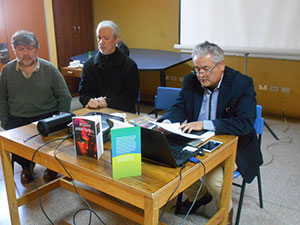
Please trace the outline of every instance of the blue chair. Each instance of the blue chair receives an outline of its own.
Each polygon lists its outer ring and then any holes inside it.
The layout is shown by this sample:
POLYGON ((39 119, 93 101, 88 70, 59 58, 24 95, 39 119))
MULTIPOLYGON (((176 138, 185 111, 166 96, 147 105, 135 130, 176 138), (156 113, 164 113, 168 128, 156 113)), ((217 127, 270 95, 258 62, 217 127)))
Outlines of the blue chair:
POLYGON ((155 97, 155 105, 154 103, 155 111, 154 110, 156 119, 157 118, 157 114, 159 110, 168 110, 176 101, 176 99, 181 89, 182 88, 166 87, 159 87, 161 86, 157 87, 157 93, 155 97))
POLYGON ((137 114, 140 115, 140 92, 139 92, 137 100, 137 114))
MULTIPOLYGON (((261 145, 262 137, 264 122, 264 118, 262 118, 262 107, 259 105, 258 104, 256 108, 257 110, 257 115, 254 127, 255 127, 256 132, 258 137, 259 145, 260 147, 261 145)), ((243 179, 242 184, 238 184, 234 182, 233 181, 233 185, 241 188, 240 196, 239 201, 236 219, 235 225, 238 225, 240 221, 240 217, 242 208, 245 190, 246 186, 246 183, 243 179)), ((259 202, 260 208, 263 208, 263 203, 262 190, 261 179, 260 170, 259 170, 257 175, 257 179, 259 198, 259 202)), ((240 172, 239 171, 235 171, 233 176, 233 180, 234 179, 240 176, 240 172)))

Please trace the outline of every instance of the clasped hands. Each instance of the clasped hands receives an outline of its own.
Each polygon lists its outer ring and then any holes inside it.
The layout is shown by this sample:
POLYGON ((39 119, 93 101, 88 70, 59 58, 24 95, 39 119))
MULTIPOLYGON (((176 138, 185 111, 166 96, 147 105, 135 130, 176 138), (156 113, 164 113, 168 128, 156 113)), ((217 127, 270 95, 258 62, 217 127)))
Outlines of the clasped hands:
POLYGON ((100 97, 96 98, 91 98, 88 103, 85 107, 86 108, 96 109, 101 108, 106 108, 108 105, 106 101, 107 98, 105 97, 100 97))

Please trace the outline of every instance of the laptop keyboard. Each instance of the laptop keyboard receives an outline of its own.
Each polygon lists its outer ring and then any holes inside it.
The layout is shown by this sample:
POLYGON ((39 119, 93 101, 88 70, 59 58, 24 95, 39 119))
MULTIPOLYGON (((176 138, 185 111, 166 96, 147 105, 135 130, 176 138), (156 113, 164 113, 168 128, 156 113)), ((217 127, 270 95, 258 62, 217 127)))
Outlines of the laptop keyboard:
POLYGON ((170 148, 174 157, 176 161, 183 161, 183 163, 184 163, 189 160, 189 158, 195 155, 197 153, 186 150, 183 150, 183 148, 187 145, 184 145, 176 143, 176 141, 168 139, 169 148, 170 148))
POLYGON ((194 152, 186 150, 183 150, 183 148, 187 146, 190 139, 183 137, 182 138, 177 136, 177 137, 171 134, 165 136, 167 140, 169 148, 171 151, 172 156, 173 154, 173 158, 176 162, 176 165, 179 166, 189 161, 190 158, 198 154, 198 151, 194 151, 194 152))
POLYGON ((178 160, 185 160, 191 157, 192 157, 193 153, 192 155, 190 151, 182 150, 176 150, 172 149, 172 153, 175 159, 178 160))

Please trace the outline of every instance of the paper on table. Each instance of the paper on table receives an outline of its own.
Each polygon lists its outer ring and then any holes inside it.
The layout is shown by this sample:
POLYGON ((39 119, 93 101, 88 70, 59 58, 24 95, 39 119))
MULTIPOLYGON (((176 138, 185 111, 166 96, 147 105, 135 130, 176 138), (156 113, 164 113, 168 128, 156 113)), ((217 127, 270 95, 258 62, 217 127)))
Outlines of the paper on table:
POLYGON ((178 127, 180 127, 180 123, 179 122, 175 123, 163 123, 155 122, 156 125, 162 128, 167 131, 183 136, 188 138, 195 139, 203 139, 203 141, 204 141, 211 137, 215 135, 216 134, 212 131, 208 131, 200 135, 185 133, 178 127))
POLYGON ((116 129, 129 127, 133 127, 135 126, 126 122, 122 122, 118 120, 113 119, 111 118, 112 119, 108 119, 113 122, 113 127, 110 129, 116 129))

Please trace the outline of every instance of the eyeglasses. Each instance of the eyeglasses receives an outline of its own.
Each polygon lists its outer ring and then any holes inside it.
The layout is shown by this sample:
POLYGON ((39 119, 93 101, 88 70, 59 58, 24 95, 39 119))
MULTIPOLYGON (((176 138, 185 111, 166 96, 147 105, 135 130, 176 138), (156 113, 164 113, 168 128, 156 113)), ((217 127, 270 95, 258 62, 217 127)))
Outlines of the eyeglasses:
POLYGON ((194 68, 193 66, 192 72, 191 70, 192 74, 196 75, 200 74, 201 75, 207 74, 206 75, 211 73, 220 63, 220 62, 216 63, 212 68, 208 69, 204 70, 206 69, 203 69, 202 72, 200 68, 195 66, 194 68))

